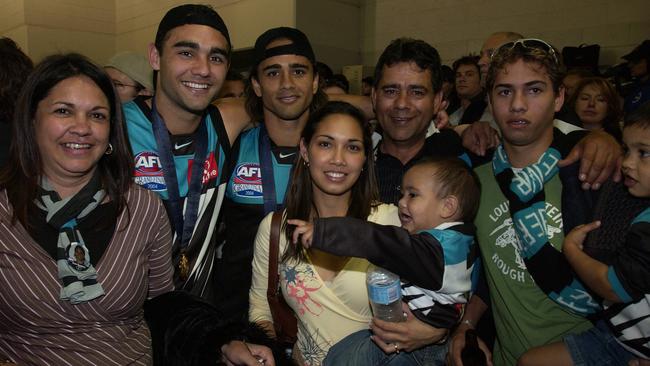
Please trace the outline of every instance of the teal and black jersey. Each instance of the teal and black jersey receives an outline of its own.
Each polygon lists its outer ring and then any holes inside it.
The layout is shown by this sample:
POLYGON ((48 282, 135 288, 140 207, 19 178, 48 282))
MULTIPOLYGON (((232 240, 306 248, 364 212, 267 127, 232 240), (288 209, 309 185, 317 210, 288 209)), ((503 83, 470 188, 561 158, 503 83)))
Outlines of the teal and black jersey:
MULTIPOLYGON (((219 292, 217 301, 226 313, 235 318, 247 318, 248 294, 251 283, 252 261, 257 227, 265 216, 263 195, 265 182, 264 167, 260 157, 260 137, 263 127, 256 127, 241 134, 233 149, 233 170, 228 182, 224 205, 225 243, 222 249, 222 258, 218 270, 218 284, 219 292)), ((271 142, 271 156, 272 168, 267 170, 273 172, 275 199, 279 209, 283 202, 289 183, 292 166, 298 154, 298 147, 278 147, 271 142)))
MULTIPOLYGON (((256 127, 241 134, 234 156, 237 158, 232 174, 228 182, 226 196, 228 200, 240 205, 251 206, 263 206, 263 187, 262 164, 260 160, 260 137, 261 127, 256 127)), ((282 204, 288 184, 290 172, 298 150, 297 147, 277 147, 272 145, 273 155, 272 153, 273 172, 275 184, 275 194, 276 202, 282 204)))
MULTIPOLYGON (((229 160, 230 146, 222 118, 218 110, 210 105, 202 122, 207 124, 208 142, 208 153, 203 165, 202 187, 195 227, 187 248, 186 254, 190 261, 191 274, 188 282, 193 281, 201 275, 205 257, 215 229, 217 219, 225 191, 227 164, 229 160)), ((131 102, 124 104, 123 108, 127 125, 129 139, 133 152, 135 169, 133 181, 142 187, 155 192, 164 200, 168 199, 167 186, 152 125, 152 116, 151 109, 143 99, 138 98, 131 102)), ((183 212, 186 208, 185 197, 187 196, 194 153, 193 135, 189 135, 174 135, 170 136, 178 186, 180 196, 183 200, 183 212)), ((179 258, 179 239, 175 233, 173 256, 175 269, 179 258)), ((181 283, 176 272, 175 277, 176 288, 185 288, 186 283, 181 283)))

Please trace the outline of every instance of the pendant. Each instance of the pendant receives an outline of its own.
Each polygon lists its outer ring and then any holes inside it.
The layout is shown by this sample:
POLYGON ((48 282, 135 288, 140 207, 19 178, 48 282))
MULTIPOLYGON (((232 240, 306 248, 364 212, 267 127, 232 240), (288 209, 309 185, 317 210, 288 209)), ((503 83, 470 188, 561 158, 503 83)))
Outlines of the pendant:
POLYGON ((189 275, 190 269, 189 261, 185 253, 182 253, 180 259, 178 266, 179 274, 180 278, 182 281, 186 281, 189 275))

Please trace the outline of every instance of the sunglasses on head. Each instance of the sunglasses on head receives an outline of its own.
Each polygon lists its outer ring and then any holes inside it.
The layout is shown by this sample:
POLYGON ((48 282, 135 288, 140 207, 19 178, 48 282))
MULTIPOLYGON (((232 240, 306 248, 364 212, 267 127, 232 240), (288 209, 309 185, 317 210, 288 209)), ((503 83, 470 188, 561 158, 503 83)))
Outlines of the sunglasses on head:
POLYGON ((510 51, 519 45, 521 47, 525 49, 535 49, 540 50, 546 53, 552 57, 556 64, 559 64, 559 60, 555 50, 551 45, 544 41, 539 39, 529 38, 520 39, 510 42, 503 44, 494 50, 491 55, 491 60, 496 54, 502 53, 506 51, 510 51))

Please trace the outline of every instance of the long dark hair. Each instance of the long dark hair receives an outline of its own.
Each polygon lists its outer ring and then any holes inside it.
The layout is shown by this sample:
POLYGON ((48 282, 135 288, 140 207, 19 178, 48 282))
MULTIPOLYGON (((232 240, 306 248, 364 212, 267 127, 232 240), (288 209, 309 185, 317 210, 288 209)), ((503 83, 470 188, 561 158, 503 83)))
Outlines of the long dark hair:
MULTIPOLYGON (((349 116, 359 124, 363 133, 363 146, 366 159, 358 179, 351 188, 351 196, 346 216, 356 218, 365 219, 370 215, 372 208, 378 204, 379 197, 375 174, 371 129, 369 123, 365 121, 362 112, 355 107, 345 102, 329 102, 320 109, 311 115, 301 135, 302 140, 305 146, 309 145, 320 123, 328 116, 337 114, 349 116)), ((313 188, 309 168, 300 154, 294 166, 290 186, 287 192, 286 203, 286 218, 309 221, 312 217, 312 213, 318 214, 313 202, 313 188)), ((304 251, 299 247, 289 245, 282 258, 282 262, 293 259, 305 260, 304 251)), ((285 233, 287 239, 290 243, 295 226, 289 225, 283 220, 282 229, 285 233)))
POLYGON ((10 124, 12 119, 16 101, 20 90, 27 76, 33 68, 33 63, 22 51, 14 41, 8 38, 0 38, 0 123, 10 124))
POLYGON ((18 98, 13 121, 12 140, 10 148, 10 158, 7 165, 0 173, 0 188, 6 189, 9 200, 13 207, 12 223, 19 221, 24 227, 28 227, 28 216, 35 207, 32 203, 37 196, 40 180, 43 174, 42 160, 36 139, 35 124, 35 116, 39 102, 47 97, 51 90, 60 82, 71 77, 82 76, 89 78, 99 87, 108 100, 110 107, 110 128, 109 141, 113 148, 113 154, 103 155, 97 163, 97 168, 101 177, 103 187, 107 192, 111 200, 117 204, 118 216, 126 206, 126 194, 132 182, 133 163, 130 146, 126 133, 121 105, 110 79, 103 69, 94 64, 81 54, 69 54, 49 56, 40 63, 29 76, 18 98))

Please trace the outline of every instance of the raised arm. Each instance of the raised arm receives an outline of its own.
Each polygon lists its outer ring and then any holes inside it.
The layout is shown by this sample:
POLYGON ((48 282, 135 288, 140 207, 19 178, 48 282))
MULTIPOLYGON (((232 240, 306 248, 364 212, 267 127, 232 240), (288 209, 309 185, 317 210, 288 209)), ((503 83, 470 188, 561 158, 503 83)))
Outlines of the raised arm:
POLYGON ((580 174, 579 179, 583 182, 582 189, 599 189, 606 180, 611 177, 617 182, 621 180, 622 149, 619 143, 608 133, 601 131, 591 131, 576 144, 567 157, 560 162, 561 167, 569 165, 580 160, 580 174))
MULTIPOLYGON (((461 360, 461 352, 465 345, 465 333, 470 329, 474 329, 487 309, 488 307, 481 297, 476 294, 473 294, 465 308, 465 311, 462 320, 451 336, 448 357, 448 364, 455 366, 462 366, 463 364, 461 360)), ((479 346, 486 356, 489 365, 491 365, 491 353, 489 349, 482 340, 479 339, 479 346)))
POLYGON ((625 303, 637 301, 650 292, 650 249, 647 244, 650 237, 650 213, 649 208, 640 216, 644 219, 634 221, 626 237, 625 244, 617 250, 610 266, 591 257, 582 251, 582 244, 587 233, 599 227, 600 222, 595 222, 575 228, 565 239, 563 250, 565 256, 578 275, 587 286, 600 296, 612 302, 621 302, 625 303))
POLYGON ((375 224, 363 220, 350 218, 327 218, 315 220, 312 241, 312 247, 337 255, 367 258, 370 262, 394 272, 417 286, 433 290, 439 289, 442 283, 445 266, 443 249, 438 240, 428 233, 411 235, 403 228, 375 224))
POLYGON ((271 336, 275 336, 271 311, 266 296, 268 285, 269 247, 270 230, 272 214, 268 214, 259 225, 254 247, 254 255, 252 265, 252 281, 249 293, 249 320, 258 324, 268 332, 271 336))

